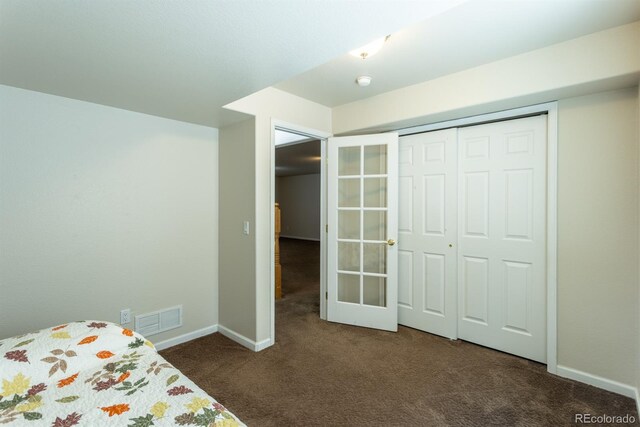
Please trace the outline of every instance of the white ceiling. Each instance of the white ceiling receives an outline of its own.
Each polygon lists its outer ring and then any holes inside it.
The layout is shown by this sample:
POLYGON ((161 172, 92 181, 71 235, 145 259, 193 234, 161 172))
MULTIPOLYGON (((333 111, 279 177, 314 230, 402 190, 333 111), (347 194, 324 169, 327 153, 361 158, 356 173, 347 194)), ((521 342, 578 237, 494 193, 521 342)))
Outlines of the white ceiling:
POLYGON ((346 54, 275 86, 280 89, 331 107, 373 96, 391 90, 428 80, 490 62, 609 28, 640 20, 640 0, 523 0, 517 1, 495 0, 472 0, 459 6, 406 29, 393 33, 380 52, 368 59, 362 60, 346 54), (354 82, 358 75, 368 75, 374 78, 370 86, 361 88, 354 82))
POLYGON ((355 1, 333 0, 192 0, 170 1, 144 0, 127 1, 121 0, 0 0, 0 84, 8 85, 214 127, 233 120, 233 113, 222 111, 223 105, 320 65, 371 40, 455 6, 465 0, 365 0, 355 1))
POLYGON ((220 0, 216 1, 98 0, 0 0, 0 84, 18 87, 204 125, 219 127, 243 116, 223 109, 225 105, 270 85, 328 106, 339 105, 607 28, 640 20, 640 0, 220 0), (379 54, 364 61, 348 55, 348 51, 386 34, 393 34, 379 54), (363 73, 374 77, 370 87, 359 88, 354 79, 363 73))

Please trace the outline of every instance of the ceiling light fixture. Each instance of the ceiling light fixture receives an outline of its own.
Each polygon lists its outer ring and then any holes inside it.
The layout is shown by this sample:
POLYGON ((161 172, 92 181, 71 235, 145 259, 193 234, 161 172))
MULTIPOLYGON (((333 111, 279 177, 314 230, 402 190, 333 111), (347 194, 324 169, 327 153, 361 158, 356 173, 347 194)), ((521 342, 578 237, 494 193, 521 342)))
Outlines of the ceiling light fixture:
POLYGON ((369 86, 372 80, 373 79, 369 76, 364 76, 364 75, 356 78, 356 80, 357 84, 361 87, 364 87, 369 86))
POLYGON ((366 45, 354 50, 348 52, 353 56, 360 58, 364 60, 376 54, 383 46, 385 42, 389 39, 390 35, 376 40, 366 45))

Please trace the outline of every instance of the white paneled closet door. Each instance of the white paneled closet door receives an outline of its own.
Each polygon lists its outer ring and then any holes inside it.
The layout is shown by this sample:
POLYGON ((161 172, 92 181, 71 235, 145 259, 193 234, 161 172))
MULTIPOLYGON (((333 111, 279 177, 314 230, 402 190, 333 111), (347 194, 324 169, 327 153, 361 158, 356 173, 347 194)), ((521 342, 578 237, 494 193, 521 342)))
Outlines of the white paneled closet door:
POLYGON ((461 128, 458 132, 458 233, 458 338, 541 362, 546 362, 546 139, 546 115, 527 118, 461 128))
POLYGON ((399 242, 398 323, 455 340, 457 330, 456 268, 457 218, 456 210, 457 196, 457 153, 456 128, 401 137, 399 149, 399 242))
POLYGON ((547 130, 546 115, 480 125, 423 133, 399 138, 399 240, 398 323, 449 338, 458 338, 545 363, 546 357, 546 169, 547 130))

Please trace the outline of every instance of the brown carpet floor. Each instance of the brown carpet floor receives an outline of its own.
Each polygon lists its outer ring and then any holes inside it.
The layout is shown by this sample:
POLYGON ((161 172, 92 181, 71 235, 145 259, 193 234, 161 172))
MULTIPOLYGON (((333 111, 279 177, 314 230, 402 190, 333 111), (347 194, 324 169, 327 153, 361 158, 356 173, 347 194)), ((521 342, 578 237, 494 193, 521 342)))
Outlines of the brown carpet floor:
POLYGON ((282 238, 283 290, 285 297, 276 303, 276 345, 256 354, 218 334, 214 334, 162 351, 162 355, 250 426, 491 426, 555 426, 572 425, 576 413, 619 415, 631 414, 638 420, 635 402, 631 399, 590 386, 548 374, 543 365, 462 341, 453 341, 404 327, 392 333, 331 323, 319 320, 319 244, 282 238))

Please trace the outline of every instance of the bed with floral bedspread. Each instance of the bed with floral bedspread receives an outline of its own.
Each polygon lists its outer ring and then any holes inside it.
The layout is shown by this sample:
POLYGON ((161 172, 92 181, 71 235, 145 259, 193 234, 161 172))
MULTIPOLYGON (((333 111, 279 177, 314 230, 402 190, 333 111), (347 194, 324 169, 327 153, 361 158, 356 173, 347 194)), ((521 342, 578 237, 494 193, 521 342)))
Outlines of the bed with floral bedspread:
POLYGON ((19 425, 41 425, 64 427, 79 425, 94 426, 132 426, 139 427, 157 425, 230 426, 244 426, 237 418, 158 354, 152 343, 137 333, 112 323, 97 321, 79 321, 0 341, 0 424, 19 425))

